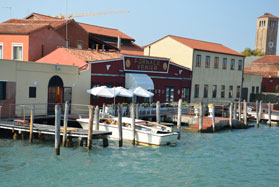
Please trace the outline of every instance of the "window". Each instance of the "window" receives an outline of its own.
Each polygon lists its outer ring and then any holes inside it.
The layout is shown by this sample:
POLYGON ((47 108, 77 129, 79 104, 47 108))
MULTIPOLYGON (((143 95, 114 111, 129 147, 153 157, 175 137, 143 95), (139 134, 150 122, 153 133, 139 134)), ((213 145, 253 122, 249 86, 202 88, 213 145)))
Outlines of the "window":
POLYGON ((256 90, 257 95, 259 92, 259 87, 257 85, 256 90))
POLYGON ((22 44, 13 44, 13 58, 11 59, 16 60, 23 60, 23 57, 22 44))
POLYGON ((234 70, 235 68, 235 60, 233 59, 231 59, 231 68, 229 69, 234 70))
POLYGON ((227 58, 223 58, 223 61, 222 68, 225 69, 227 68, 227 58))
POLYGON ((166 102, 174 102, 174 88, 168 87, 166 87, 166 102))
POLYGON ((229 98, 232 98, 233 94, 233 86, 230 86, 229 89, 229 98))
POLYGON ((240 98, 240 86, 237 86, 237 90, 236 95, 237 98, 240 98))
POLYGON ((197 55, 196 58, 196 67, 200 67, 201 65, 201 55, 197 55))
POLYGON ((196 83, 195 88, 194 97, 197 98, 199 97, 199 85, 197 84, 196 83))
POLYGON ((219 57, 215 57, 214 62, 214 68, 217 69, 219 68, 219 57))
POLYGON ((276 22, 274 21, 270 21, 270 26, 273 30, 275 28, 276 24, 276 22))
POLYGON ((239 60, 238 63, 238 70, 242 70, 243 64, 242 65, 242 60, 239 60))
POLYGON ((174 88, 170 88, 170 102, 174 102, 174 88))
POLYGON ((225 85, 222 85, 221 88, 221 98, 224 98, 225 96, 225 85))
POLYGON ((77 48, 79 49, 83 49, 83 41, 82 40, 78 40, 77 43, 77 48))
POLYGON ((206 56, 206 60, 205 65, 206 68, 210 68, 210 56, 206 56))
POLYGON ((208 85, 204 85, 204 98, 208 98, 208 85))
POLYGON ((212 94, 212 98, 216 98, 217 96, 217 85, 213 85, 212 94))
POLYGON ((188 101, 189 100, 190 88, 186 87, 185 87, 183 88, 182 89, 182 96, 181 96, 183 101, 188 101))
POLYGON ((4 44, 0 43, 0 59, 3 59, 3 45, 4 44))
POLYGON ((167 86, 166 91, 166 102, 169 102, 169 88, 167 86))
POLYGON ((36 98, 36 87, 29 87, 29 98, 36 98))
POLYGON ((252 86, 252 93, 255 93, 255 88, 256 87, 252 86))
POLYGON ((6 98, 6 82, 0 82, 0 100, 5 100, 6 98))

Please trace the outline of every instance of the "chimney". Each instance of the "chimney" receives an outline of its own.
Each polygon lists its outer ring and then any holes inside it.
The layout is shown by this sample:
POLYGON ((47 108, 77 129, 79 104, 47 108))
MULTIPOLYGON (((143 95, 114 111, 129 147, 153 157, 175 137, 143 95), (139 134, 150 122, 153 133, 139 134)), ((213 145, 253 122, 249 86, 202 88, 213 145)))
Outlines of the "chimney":
POLYGON ((122 37, 118 36, 117 45, 118 50, 119 48, 119 53, 121 49, 121 38, 122 37))

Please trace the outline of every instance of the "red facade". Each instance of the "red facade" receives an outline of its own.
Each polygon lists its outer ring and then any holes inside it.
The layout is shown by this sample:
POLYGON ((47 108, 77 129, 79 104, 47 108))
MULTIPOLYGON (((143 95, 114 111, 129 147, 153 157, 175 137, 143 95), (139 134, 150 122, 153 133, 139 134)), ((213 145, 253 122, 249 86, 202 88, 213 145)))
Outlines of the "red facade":
POLYGON ((262 92, 272 92, 279 93, 279 77, 270 78, 264 77, 263 76, 262 85, 262 92))
MULTIPOLYGON (((189 102, 190 97, 191 77, 192 72, 187 68, 175 64, 170 62, 166 59, 143 57, 132 56, 126 57, 124 55, 123 59, 119 59, 99 62, 92 62, 91 65, 92 76, 91 77, 91 87, 98 86, 106 85, 110 87, 119 86, 125 87, 125 73, 143 73, 148 75, 152 80, 154 84, 154 88, 153 93, 154 93, 153 102, 160 101, 161 103, 172 102, 176 102, 181 98, 185 101, 189 102), (149 66, 145 70, 145 66, 142 67, 138 66, 138 70, 136 65, 140 65, 136 62, 144 63, 149 66), (184 91, 189 92, 187 96, 183 97, 184 91), (155 69, 155 65, 159 65, 155 69), (127 59, 129 59, 128 64, 127 63, 127 59), (127 69, 127 64, 129 66, 127 69)), ((114 102, 113 99, 108 99, 99 97, 95 97, 91 96, 91 105, 97 105, 95 104, 101 105, 104 103, 110 104, 114 102)), ((131 99, 117 97, 115 103, 131 102, 131 99)), ((148 102, 140 97, 138 100, 140 102, 148 102)))

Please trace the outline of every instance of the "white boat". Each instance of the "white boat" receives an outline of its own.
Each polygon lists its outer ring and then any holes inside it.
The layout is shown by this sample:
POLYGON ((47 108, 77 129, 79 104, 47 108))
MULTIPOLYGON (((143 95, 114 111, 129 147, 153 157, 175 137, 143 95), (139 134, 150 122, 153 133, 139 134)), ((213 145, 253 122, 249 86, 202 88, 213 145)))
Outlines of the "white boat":
MULTIPOLYGON (((171 132, 171 128, 167 126, 159 124, 152 122, 141 120, 136 119, 135 122, 135 126, 136 130, 135 135, 136 142, 145 144, 156 145, 164 145, 175 144, 177 140, 178 134, 173 132, 171 132)), ((105 119, 100 119, 99 128, 99 130, 104 131, 111 131, 112 133, 111 137, 109 138, 118 140, 119 139, 118 122, 118 118, 103 118, 105 119)), ((123 117, 122 120, 122 131, 123 139, 129 140, 133 140, 131 124, 132 124, 132 119, 127 117, 123 117)), ((77 119, 77 122, 81 125, 83 129, 88 129, 88 125, 89 119, 87 118, 79 118, 81 119, 77 119)), ((95 125, 93 122, 93 129, 95 129, 95 125)))
MULTIPOLYGON (((271 116, 271 121, 275 121, 279 122, 279 114, 277 113, 272 113, 271 116)), ((269 117, 268 113, 262 113, 261 115, 261 119, 264 120, 268 120, 269 117)), ((252 117, 250 118, 256 119, 256 112, 252 111, 250 112, 246 112, 252 117)))

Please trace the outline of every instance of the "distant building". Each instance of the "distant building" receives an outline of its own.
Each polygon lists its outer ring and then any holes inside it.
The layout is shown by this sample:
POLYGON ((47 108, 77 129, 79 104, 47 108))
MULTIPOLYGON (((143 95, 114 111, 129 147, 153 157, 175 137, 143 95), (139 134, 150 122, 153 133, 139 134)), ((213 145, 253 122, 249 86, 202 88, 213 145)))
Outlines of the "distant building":
POLYGON ((188 67, 192 70, 192 78, 191 101, 193 103, 202 101, 206 103, 213 102, 226 102, 240 99, 241 93, 243 74, 243 69, 244 55, 241 54, 225 46, 220 44, 185 38, 169 35, 144 47, 144 54, 147 56, 157 56, 169 58, 180 65, 188 67))
POLYGON ((266 13, 262 16, 258 17, 257 22, 256 32, 256 36, 255 49, 258 50, 262 51, 264 54, 265 55, 276 55, 277 42, 278 24, 278 17, 273 15, 269 13, 266 13))
POLYGON ((244 78, 242 92, 242 99, 248 101, 246 102, 251 102, 251 94, 256 94, 261 93, 261 90, 263 78, 261 75, 256 75, 252 74, 244 73, 244 78))

